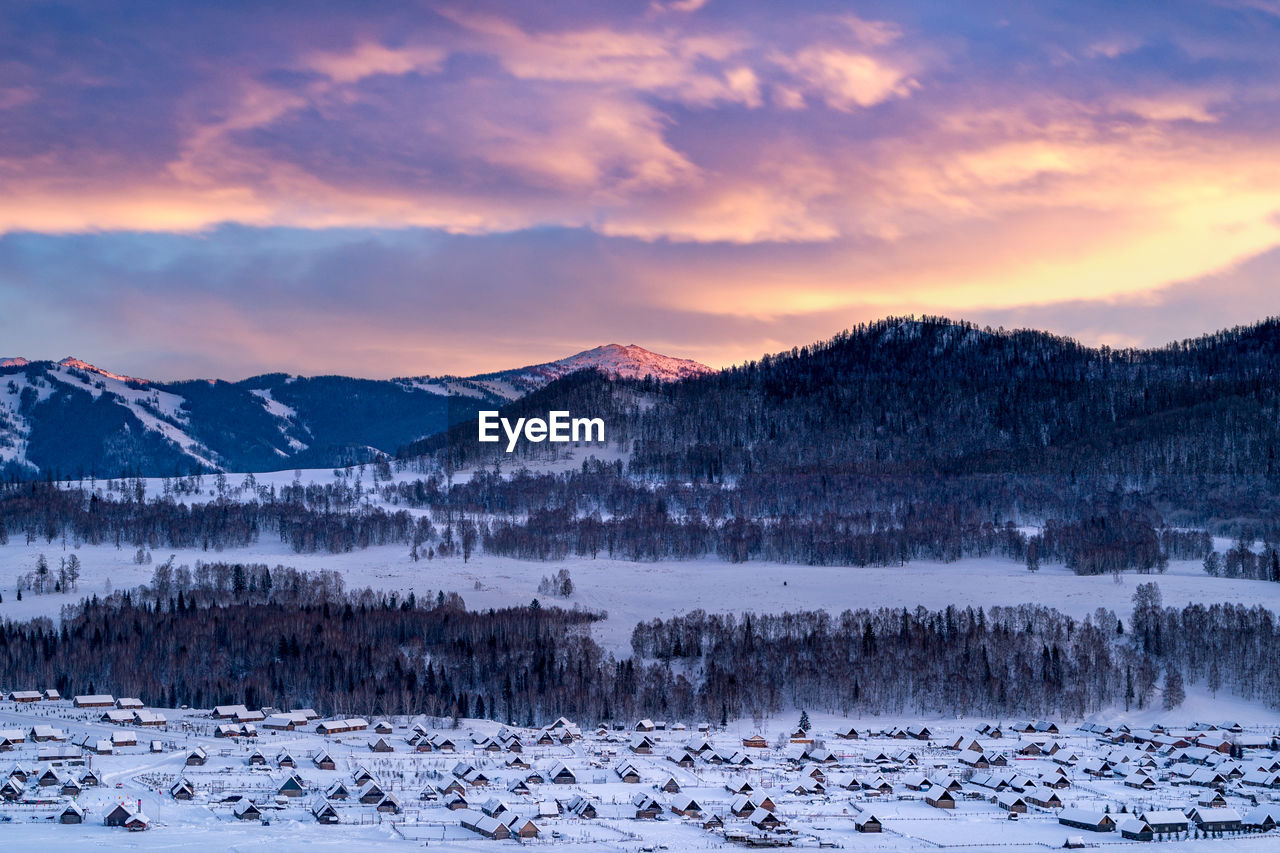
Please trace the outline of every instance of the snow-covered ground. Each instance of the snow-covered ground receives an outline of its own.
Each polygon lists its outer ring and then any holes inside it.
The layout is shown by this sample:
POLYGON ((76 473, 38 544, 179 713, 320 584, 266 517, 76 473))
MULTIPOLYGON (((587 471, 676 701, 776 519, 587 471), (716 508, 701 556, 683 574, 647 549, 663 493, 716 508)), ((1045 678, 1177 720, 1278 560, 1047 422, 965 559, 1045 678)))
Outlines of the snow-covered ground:
POLYGON ((0 618, 17 619, 57 614, 61 606, 88 595, 137 586, 150 580, 154 563, 174 555, 176 564, 219 561, 286 565, 305 570, 334 570, 342 573, 349 587, 432 595, 436 590, 457 591, 471 608, 527 604, 536 596, 540 579, 565 567, 575 582, 572 599, 551 599, 549 603, 608 611, 608 619, 596 626, 596 638, 613 650, 627 654, 631 632, 637 622, 701 609, 711 612, 776 612, 823 609, 836 613, 855 608, 977 606, 1041 604, 1080 618, 1106 606, 1127 620, 1135 586, 1153 581, 1159 584, 1166 606, 1230 601, 1261 605, 1280 612, 1280 583, 1207 577, 1196 561, 1173 561, 1165 575, 1124 574, 1118 584, 1109 576, 1078 577, 1059 565, 1047 564, 1032 574, 1020 563, 1002 559, 972 559, 951 563, 915 562, 899 567, 831 567, 755 562, 733 564, 717 560, 637 562, 601 558, 535 562, 477 554, 468 563, 458 558, 412 561, 403 546, 383 546, 342 554, 296 554, 284 544, 266 537, 254 546, 220 551, 155 550, 152 565, 135 565, 135 549, 107 546, 62 547, 58 542, 25 544, 14 539, 0 549, 0 618), (83 570, 78 593, 14 596, 14 577, 33 570, 38 554, 44 554, 56 572, 60 557, 78 554, 83 570))

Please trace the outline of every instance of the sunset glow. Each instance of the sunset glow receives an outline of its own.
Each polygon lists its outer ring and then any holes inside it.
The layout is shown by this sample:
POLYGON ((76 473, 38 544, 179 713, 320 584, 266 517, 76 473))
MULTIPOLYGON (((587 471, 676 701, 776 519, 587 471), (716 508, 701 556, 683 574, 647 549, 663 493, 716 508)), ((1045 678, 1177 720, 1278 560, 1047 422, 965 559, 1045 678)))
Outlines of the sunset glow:
POLYGON ((0 355, 55 359, 73 353, 133 375, 238 377, 268 370, 377 376, 473 372, 547 360, 615 339, 720 366, 806 342, 886 314, 931 313, 1003 325, 1034 325, 1094 342, 1151 345, 1280 312, 1280 61, 1280 6, 1265 0, 1184 0, 1155 4, 659 2, 433 3, 403 8, 328 3, 320 16, 307 4, 185 6, 181 4, 17 4, 0 31, 0 355))

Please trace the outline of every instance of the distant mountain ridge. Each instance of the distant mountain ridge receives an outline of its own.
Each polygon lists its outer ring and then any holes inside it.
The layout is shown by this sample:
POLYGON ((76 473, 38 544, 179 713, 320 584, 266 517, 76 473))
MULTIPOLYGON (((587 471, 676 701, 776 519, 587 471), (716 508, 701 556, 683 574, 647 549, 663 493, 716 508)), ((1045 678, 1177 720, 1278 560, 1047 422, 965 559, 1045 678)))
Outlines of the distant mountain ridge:
MULTIPOLYGON (((1103 476, 1131 487, 1139 482, 1181 483, 1193 477, 1222 478, 1241 485, 1257 476, 1280 485, 1280 318, 1159 347, 1138 350, 1091 347, 1044 331, 991 329, 944 318, 890 318, 859 326, 825 341, 675 383, 659 394, 647 393, 625 380, 560 381, 508 405, 509 415, 520 416, 550 409, 589 410, 608 422, 612 440, 631 442, 628 470, 634 474, 676 479, 740 482, 743 477, 843 472, 882 477, 961 475, 1103 476)), ((447 443, 454 464, 487 464, 487 456, 502 456, 502 448, 462 440, 475 432, 462 424, 447 443)), ((430 441, 404 448, 403 455, 437 451, 430 441)), ((531 444, 519 451, 536 457, 553 449, 531 444)))
POLYGON ((231 383, 221 380, 154 381, 113 372, 72 356, 55 362, 12 357, 0 360, 0 472, 10 476, 115 476, 125 473, 168 475, 202 470, 258 471, 351 464, 390 452, 471 416, 480 408, 506 404, 574 371, 595 368, 609 376, 631 378, 648 376, 665 381, 711 372, 710 368, 693 361, 660 355, 636 346, 609 344, 551 362, 473 377, 427 376, 381 380, 334 376, 303 377, 270 373, 231 383))

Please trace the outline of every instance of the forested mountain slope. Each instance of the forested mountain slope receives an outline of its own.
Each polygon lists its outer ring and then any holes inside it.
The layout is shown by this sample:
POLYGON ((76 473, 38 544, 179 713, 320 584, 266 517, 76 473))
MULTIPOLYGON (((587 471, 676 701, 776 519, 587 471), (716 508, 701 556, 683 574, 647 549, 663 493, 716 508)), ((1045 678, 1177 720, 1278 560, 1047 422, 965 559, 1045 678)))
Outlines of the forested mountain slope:
MULTIPOLYGON (((664 385, 589 375, 567 377, 506 407, 510 417, 563 409, 605 418, 609 440, 629 448, 628 479, 648 483, 670 499, 666 513, 767 523, 821 523, 836 538, 908 528, 979 531, 1029 519, 1098 524, 1107 540, 1120 529, 1190 524, 1225 532, 1273 533, 1280 482, 1275 456, 1280 436, 1280 326, 1275 319, 1151 350, 1094 348, 1042 332, 991 330, 938 318, 890 319, 852 329, 828 341, 711 374, 664 385)), ((407 447, 401 455, 436 454, 456 466, 516 462, 498 446, 477 444, 474 425, 459 424, 448 435, 407 447)), ((601 470, 592 485, 577 483, 576 513, 640 513, 642 499, 628 498, 619 506, 619 490, 601 470)), ((545 456, 554 446, 523 443, 516 454, 545 456)), ((522 489, 555 489, 547 479, 525 482, 522 489)), ((568 495, 547 495, 545 505, 563 508, 568 495)))

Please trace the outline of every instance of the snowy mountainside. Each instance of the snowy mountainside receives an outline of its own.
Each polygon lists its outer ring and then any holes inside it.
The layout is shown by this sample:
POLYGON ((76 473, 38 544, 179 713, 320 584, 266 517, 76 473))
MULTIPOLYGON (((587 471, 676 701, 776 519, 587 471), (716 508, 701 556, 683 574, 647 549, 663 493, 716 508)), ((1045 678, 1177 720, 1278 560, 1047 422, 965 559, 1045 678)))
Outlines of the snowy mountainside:
POLYGON ((610 344, 553 362, 473 377, 426 376, 391 380, 371 380, 340 376, 303 377, 271 373, 236 382, 209 380, 159 382, 115 373, 72 356, 57 362, 8 357, 0 360, 0 471, 19 475, 114 476, 124 473, 168 475, 206 470, 262 471, 355 464, 443 430, 450 424, 474 417, 478 409, 506 404, 574 371, 596 367, 613 376, 675 379, 707 372, 711 369, 689 360, 666 357, 638 347, 610 344))
POLYGON ((403 380, 415 387, 452 395, 470 397, 492 403, 510 402, 545 386, 551 382, 580 370, 597 369, 612 378, 639 379, 651 377, 660 381, 673 381, 713 373, 713 369, 693 360, 666 356, 635 345, 622 345, 611 343, 580 352, 555 361, 469 377, 438 377, 426 376, 403 380))
POLYGON ((215 454, 193 434, 189 413, 183 409, 184 398, 146 382, 107 371, 70 356, 58 362, 29 362, 25 359, 5 359, 6 374, 0 374, 0 466, 31 467, 32 456, 38 458, 51 451, 82 464, 93 459, 127 458, 127 453, 151 458, 169 464, 216 467, 215 454))

